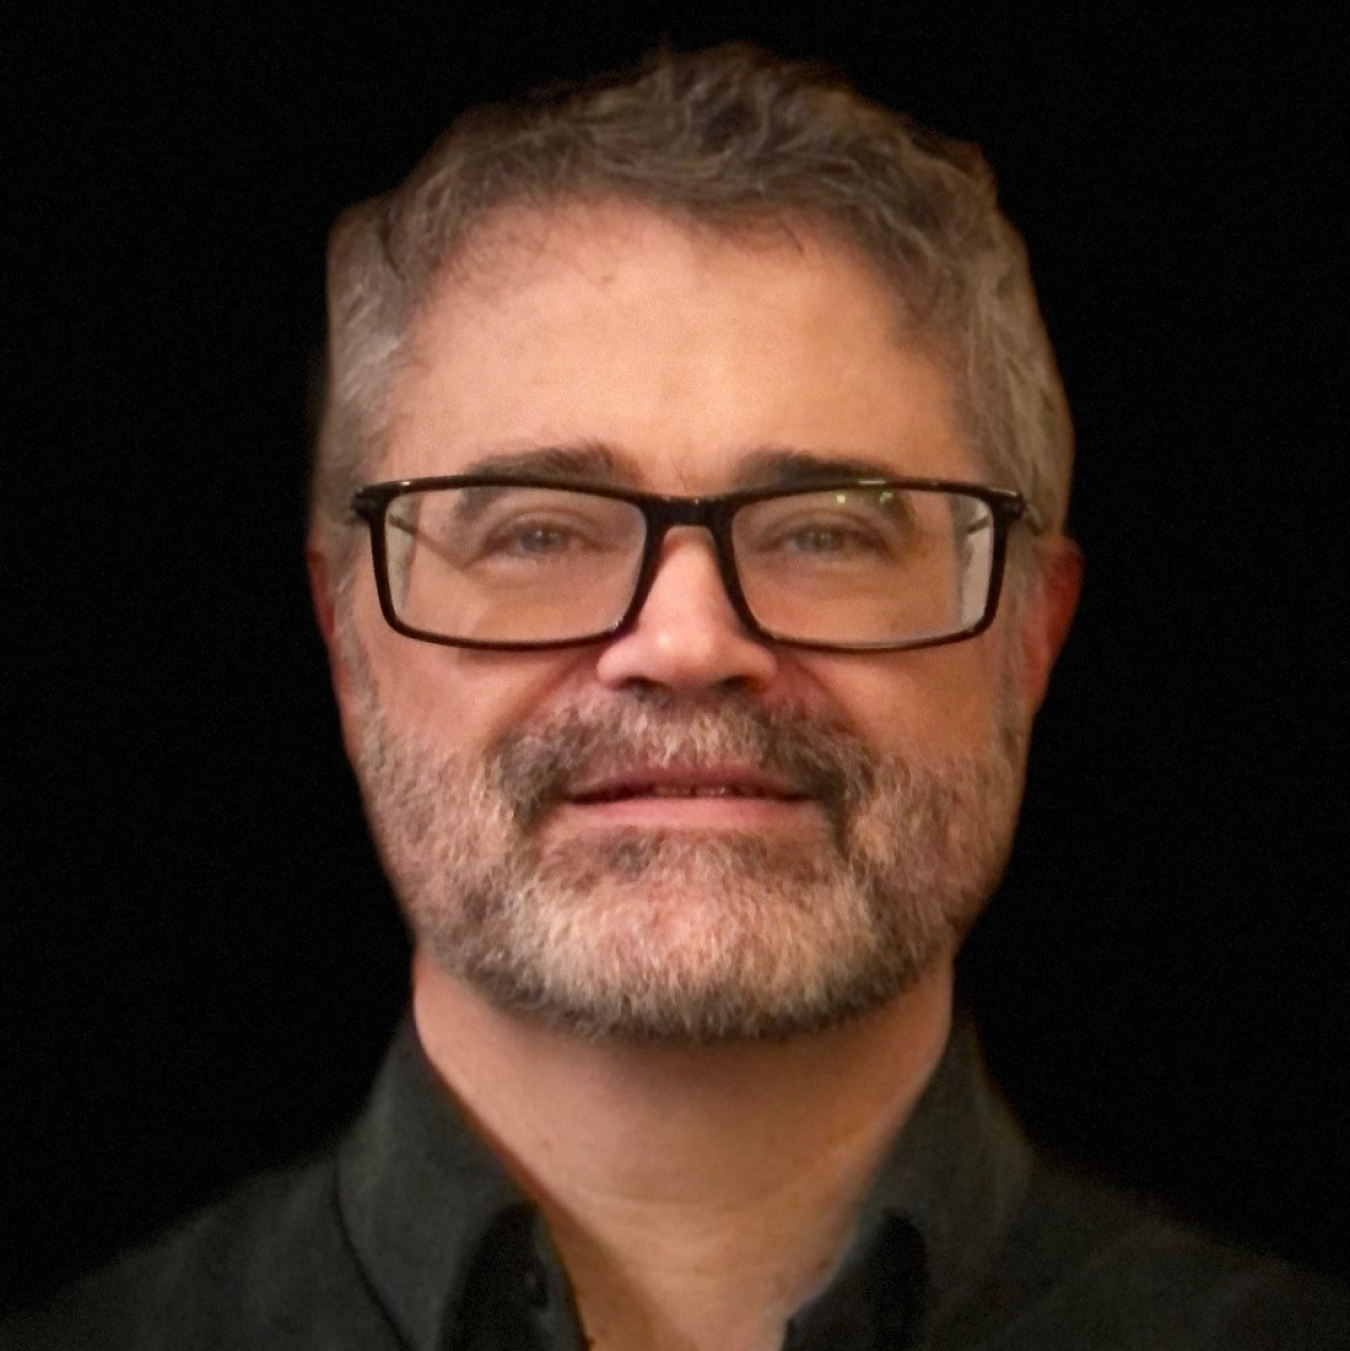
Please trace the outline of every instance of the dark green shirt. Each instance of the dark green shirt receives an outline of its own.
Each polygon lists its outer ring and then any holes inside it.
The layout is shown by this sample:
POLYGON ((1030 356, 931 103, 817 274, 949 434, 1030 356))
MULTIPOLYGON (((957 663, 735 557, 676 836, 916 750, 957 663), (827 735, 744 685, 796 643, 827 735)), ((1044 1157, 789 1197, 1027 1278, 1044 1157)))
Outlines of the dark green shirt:
MULTIPOLYGON (((44 1310, 0 1327, 0 1347, 37 1351, 131 1348, 162 1351, 585 1351, 567 1281, 538 1214, 456 1113, 434 1079, 409 1022, 404 1022, 362 1115, 335 1152, 305 1167, 260 1179, 154 1244, 81 1283, 44 1310)), ((825 1291, 792 1319, 785 1351, 879 1351, 883 1348, 1007 1351, 1196 1351, 1350 1346, 1350 1298, 1272 1258, 1243 1253, 1177 1225, 1135 1198, 1053 1168, 1036 1157, 985 1076, 971 1028, 959 1022, 942 1063, 874 1182, 852 1243, 825 1291)))

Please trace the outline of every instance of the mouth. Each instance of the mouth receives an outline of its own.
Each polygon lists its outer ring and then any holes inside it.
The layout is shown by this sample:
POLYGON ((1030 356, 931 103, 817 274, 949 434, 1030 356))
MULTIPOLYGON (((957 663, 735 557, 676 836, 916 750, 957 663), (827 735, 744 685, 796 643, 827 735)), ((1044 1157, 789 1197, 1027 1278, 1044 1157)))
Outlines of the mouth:
POLYGON ((641 768, 606 772, 584 780, 567 792, 565 802, 577 806, 602 806, 642 801, 697 801, 704 800, 776 803, 797 803, 810 800, 810 795, 790 783, 759 771, 736 768, 691 771, 675 769, 656 770, 641 768))
POLYGON ((801 801, 808 795, 791 785, 752 770, 708 770, 692 771, 635 769, 602 774, 581 782, 568 793, 568 801, 584 805, 596 802, 619 802, 631 797, 760 797, 783 802, 801 801))

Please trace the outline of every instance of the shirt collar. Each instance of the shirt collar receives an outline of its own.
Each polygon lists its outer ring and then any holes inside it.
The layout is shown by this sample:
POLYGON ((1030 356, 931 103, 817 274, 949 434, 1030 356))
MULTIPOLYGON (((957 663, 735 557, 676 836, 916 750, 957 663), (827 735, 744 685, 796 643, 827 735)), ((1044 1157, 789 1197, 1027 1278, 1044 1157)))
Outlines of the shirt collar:
POLYGON ((905 1218, 916 1228, 923 1242, 930 1286, 947 1298, 968 1289, 993 1258, 1025 1194, 1031 1169, 1031 1149, 1009 1107, 990 1081, 969 1015, 958 1011, 943 1058, 879 1172, 864 1208, 864 1221, 880 1212, 905 1218))
MULTIPOLYGON (((421 1351, 442 1345, 446 1322, 461 1305, 467 1274, 497 1237, 527 1202, 458 1113, 421 1051, 410 1017, 399 1028, 367 1105, 338 1154, 338 1198, 344 1225, 371 1287, 411 1345, 421 1351)), ((865 1278, 880 1252, 905 1254, 928 1321, 961 1300, 991 1260, 1026 1190, 1031 1153, 1010 1112, 987 1078, 970 1019, 959 1014, 940 1064, 885 1160, 868 1195, 854 1238, 830 1287, 811 1305, 817 1314, 865 1278), (918 1236, 915 1244, 896 1244, 897 1225, 918 1236)), ((533 1251, 548 1261, 547 1240, 537 1219, 530 1227, 533 1251)))
POLYGON ((338 1199, 342 1219, 356 1255, 376 1295, 411 1347, 422 1351, 443 1345, 443 1325, 460 1303, 465 1280, 489 1232, 523 1199, 486 1146, 469 1130, 438 1081, 421 1048, 411 1017, 405 1017, 395 1036, 364 1111, 340 1149, 338 1160, 338 1199))

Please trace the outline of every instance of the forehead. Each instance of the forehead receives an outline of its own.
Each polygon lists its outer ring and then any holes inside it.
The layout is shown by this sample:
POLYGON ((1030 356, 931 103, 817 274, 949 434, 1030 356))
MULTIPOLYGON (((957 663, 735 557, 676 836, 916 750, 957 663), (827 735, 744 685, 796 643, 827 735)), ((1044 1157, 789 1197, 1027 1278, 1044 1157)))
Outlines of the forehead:
POLYGON ((782 449, 872 465, 881 473, 960 478, 976 477, 976 466, 958 426, 949 380, 938 359, 904 335, 898 303, 876 273, 843 244, 805 228, 729 235, 673 221, 640 207, 608 203, 503 215, 485 226, 445 273, 415 323, 411 361, 394 389, 394 416, 384 478, 489 470, 494 460, 551 447, 603 446, 618 475, 659 491, 716 491, 734 484, 740 465, 782 449))

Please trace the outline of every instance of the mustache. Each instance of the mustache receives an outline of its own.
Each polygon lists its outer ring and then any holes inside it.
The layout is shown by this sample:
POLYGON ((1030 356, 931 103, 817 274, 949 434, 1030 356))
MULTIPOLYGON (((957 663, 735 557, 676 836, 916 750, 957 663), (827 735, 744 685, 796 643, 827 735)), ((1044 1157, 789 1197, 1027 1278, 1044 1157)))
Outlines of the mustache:
POLYGON ((770 707, 740 690, 690 697, 652 686, 609 696, 603 703, 571 709, 528 723, 507 734, 492 752, 487 768, 496 788, 510 805, 517 825, 527 831, 551 810, 568 799, 572 786, 607 767, 711 771, 729 763, 750 765, 784 780, 803 796, 817 800, 837 827, 842 825, 855 803, 865 797, 877 780, 876 756, 853 734, 836 723, 794 710, 770 707))

